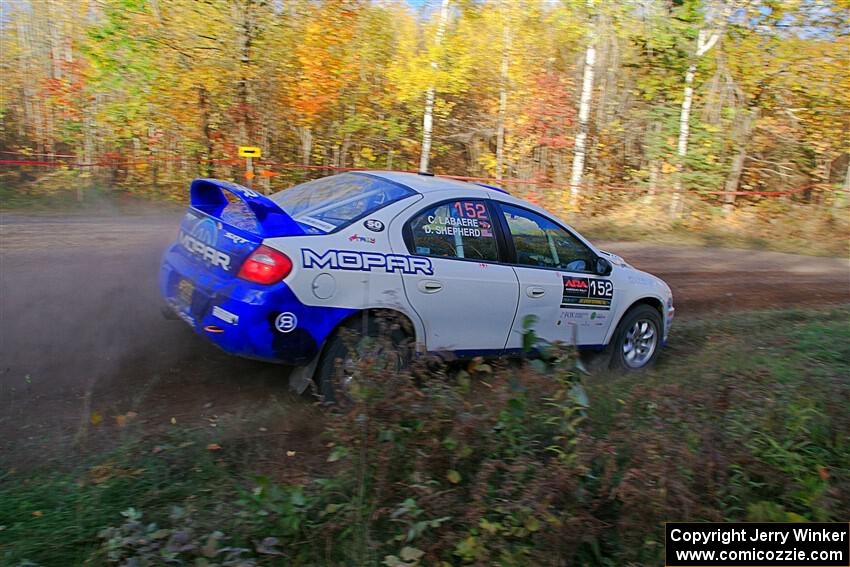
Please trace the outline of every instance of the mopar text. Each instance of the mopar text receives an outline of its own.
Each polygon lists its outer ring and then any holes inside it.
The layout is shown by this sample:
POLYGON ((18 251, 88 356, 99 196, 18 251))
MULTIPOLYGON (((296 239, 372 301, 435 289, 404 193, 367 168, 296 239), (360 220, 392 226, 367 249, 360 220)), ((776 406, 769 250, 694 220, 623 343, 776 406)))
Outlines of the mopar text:
POLYGON ((410 275, 422 274, 427 275, 433 275, 433 270, 431 262, 428 258, 419 258, 396 254, 385 254, 374 252, 368 252, 329 250, 321 254, 310 249, 302 249, 302 267, 307 268, 348 270, 359 271, 374 271, 399 272, 410 275))
POLYGON ((182 246, 191 253, 203 259, 207 262, 214 266, 219 266, 225 270, 229 270, 230 264, 230 256, 220 251, 185 232, 181 231, 179 237, 179 241, 182 246))

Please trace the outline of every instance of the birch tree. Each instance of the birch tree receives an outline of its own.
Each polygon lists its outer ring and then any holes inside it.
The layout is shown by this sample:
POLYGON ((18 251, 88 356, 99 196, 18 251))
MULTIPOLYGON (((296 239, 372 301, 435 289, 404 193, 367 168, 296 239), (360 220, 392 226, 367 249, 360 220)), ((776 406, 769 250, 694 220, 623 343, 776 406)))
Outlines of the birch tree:
POLYGON ((577 206, 587 150, 587 143, 596 59, 596 44, 597 36, 592 14, 594 8, 592 0, 587 0, 587 7, 591 15, 584 65, 578 117, 578 130, 575 138, 573 160, 570 181, 570 193, 569 202, 570 208, 574 210, 577 206))
POLYGON ((685 83, 679 121, 679 133, 677 146, 678 168, 675 184, 675 191, 671 199, 670 210, 670 215, 678 215, 681 205, 682 179, 681 175, 684 168, 684 161, 687 154, 690 128, 690 119, 694 90, 693 85, 699 60, 716 45, 724 32, 731 8, 731 3, 722 3, 719 10, 714 7, 707 16, 707 26, 701 28, 698 33, 696 48, 685 75, 685 83), (719 16, 715 16, 714 11, 719 12, 719 16))
MULTIPOLYGON (((429 86, 426 92, 425 109, 423 117, 423 129, 421 153, 420 158, 419 171, 428 172, 430 151, 432 142, 433 118, 433 113, 436 91, 436 85, 432 82, 429 86)), ((431 67, 434 72, 435 78, 439 65, 437 58, 438 51, 445 29, 446 23, 448 16, 449 0, 442 0, 439 16, 437 30, 434 42, 434 55, 431 61, 431 67)))
POLYGON ((502 12, 503 21, 502 54, 500 73, 500 86, 497 129, 496 160, 496 166, 495 173, 497 179, 501 179, 503 175, 504 159, 505 125, 507 110, 507 100, 509 81, 508 71, 509 71, 512 41, 512 33, 510 15, 507 0, 503 0, 500 7, 502 12))

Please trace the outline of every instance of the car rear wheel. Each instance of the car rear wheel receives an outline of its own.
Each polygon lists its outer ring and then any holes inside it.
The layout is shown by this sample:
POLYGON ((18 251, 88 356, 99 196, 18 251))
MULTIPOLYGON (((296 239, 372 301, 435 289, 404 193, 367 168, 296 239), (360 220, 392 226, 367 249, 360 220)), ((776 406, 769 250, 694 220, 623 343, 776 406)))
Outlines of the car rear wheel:
POLYGON ((319 392, 323 402, 330 405, 347 406, 355 402, 359 395, 363 395, 364 375, 367 381, 379 376, 397 372, 407 365, 410 357, 407 335, 392 318, 377 318, 369 315, 367 320, 358 318, 338 329, 330 339, 317 369, 316 378, 319 388, 319 392))
POLYGON ((655 309, 648 305, 639 305, 625 315, 618 326, 611 344, 611 367, 628 371, 638 371, 648 368, 653 365, 659 353, 662 337, 662 324, 659 312, 655 309))

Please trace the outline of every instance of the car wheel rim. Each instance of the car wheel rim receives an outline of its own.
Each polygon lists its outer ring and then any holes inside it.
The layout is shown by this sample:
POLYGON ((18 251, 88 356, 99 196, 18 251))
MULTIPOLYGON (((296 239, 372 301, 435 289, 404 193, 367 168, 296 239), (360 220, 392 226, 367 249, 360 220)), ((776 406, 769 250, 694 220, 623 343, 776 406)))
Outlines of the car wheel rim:
POLYGON ((656 323, 649 319, 638 319, 625 333, 622 349, 623 358, 627 367, 632 368, 640 368, 646 365, 650 360, 655 352, 658 341, 658 331, 656 323))

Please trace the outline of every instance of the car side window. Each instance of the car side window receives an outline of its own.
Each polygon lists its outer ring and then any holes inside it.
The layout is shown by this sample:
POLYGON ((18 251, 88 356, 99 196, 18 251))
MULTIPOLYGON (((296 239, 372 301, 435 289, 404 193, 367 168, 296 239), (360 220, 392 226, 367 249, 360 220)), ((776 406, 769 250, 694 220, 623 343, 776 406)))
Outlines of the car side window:
POLYGON ((412 236, 412 253, 427 256, 494 261, 498 260, 498 249, 487 207, 483 200, 453 200, 436 205, 423 211, 411 220, 408 225, 412 236))
POLYGON ((517 207, 501 203, 500 207, 509 228, 515 247, 517 264, 525 266, 549 268, 580 272, 591 272, 595 254, 583 243, 570 233, 542 215, 517 207))

